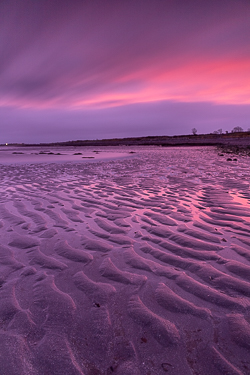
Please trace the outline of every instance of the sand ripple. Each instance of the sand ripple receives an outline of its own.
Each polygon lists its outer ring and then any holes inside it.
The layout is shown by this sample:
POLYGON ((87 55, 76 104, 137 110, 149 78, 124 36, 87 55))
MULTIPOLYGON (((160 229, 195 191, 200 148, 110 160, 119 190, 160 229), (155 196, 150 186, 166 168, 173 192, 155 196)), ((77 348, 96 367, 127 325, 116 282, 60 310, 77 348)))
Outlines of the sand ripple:
POLYGON ((176 374, 191 375, 250 374, 249 344, 250 340, 250 198, 249 188, 250 174, 250 160, 241 155, 233 165, 217 154, 216 150, 204 147, 174 149, 147 147, 136 150, 130 158, 105 161, 18 165, 2 165, 0 216, 0 368, 3 374, 40 375, 49 374, 72 375, 146 375, 176 374))

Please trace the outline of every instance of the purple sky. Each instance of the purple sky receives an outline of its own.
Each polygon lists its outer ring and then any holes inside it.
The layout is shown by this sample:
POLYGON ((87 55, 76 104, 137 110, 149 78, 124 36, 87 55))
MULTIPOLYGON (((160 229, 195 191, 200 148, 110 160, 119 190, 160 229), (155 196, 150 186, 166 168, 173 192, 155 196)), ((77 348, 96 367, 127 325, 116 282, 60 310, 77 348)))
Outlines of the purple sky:
POLYGON ((151 0, 116 1, 112 0, 52 0, 0 0, 0 143, 11 142, 44 142, 80 139, 95 139, 131 136, 190 134, 193 127, 197 128, 199 133, 212 132, 220 128, 230 131, 234 126, 241 126, 246 131, 250 126, 250 0, 244 0, 151 0))

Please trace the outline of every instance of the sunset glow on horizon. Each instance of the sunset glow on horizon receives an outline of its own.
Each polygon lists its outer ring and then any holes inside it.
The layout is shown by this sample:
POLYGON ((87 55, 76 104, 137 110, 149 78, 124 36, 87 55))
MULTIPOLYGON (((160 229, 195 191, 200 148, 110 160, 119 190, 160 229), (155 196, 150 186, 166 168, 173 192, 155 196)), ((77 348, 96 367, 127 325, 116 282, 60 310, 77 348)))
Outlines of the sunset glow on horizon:
POLYGON ((195 123, 201 132, 213 132, 217 117, 218 128, 225 127, 229 130, 236 123, 244 128, 250 126, 250 51, 249 47, 250 27, 250 5, 248 1, 170 1, 142 1, 118 3, 113 1, 104 2, 58 1, 51 2, 44 0, 37 2, 26 0, 21 2, 4 0, 0 5, 1 53, 4 57, 1 62, 0 85, 0 112, 3 125, 3 134, 9 139, 12 130, 12 141, 32 142, 40 140, 40 126, 48 130, 46 141, 67 140, 70 134, 72 139, 94 138, 101 133, 103 137, 132 136, 153 134, 158 135, 186 134, 190 132, 190 126, 195 123), (208 103, 209 112, 204 112, 206 127, 199 117, 185 118, 187 106, 200 108, 208 103), (65 112, 77 112, 78 119, 75 123, 74 116, 65 121, 65 112), (171 103, 179 103, 179 108, 184 108, 175 113, 170 109, 171 103), (229 105, 231 109, 227 126, 224 110, 229 105), (145 122, 143 127, 143 105, 145 109, 145 122), (127 128, 124 117, 119 119, 119 110, 121 118, 126 113, 127 128), (63 131, 54 139, 61 126, 63 131), (55 127, 55 135, 51 131, 51 127, 55 127), (150 117, 148 113, 149 104, 151 109, 150 117))

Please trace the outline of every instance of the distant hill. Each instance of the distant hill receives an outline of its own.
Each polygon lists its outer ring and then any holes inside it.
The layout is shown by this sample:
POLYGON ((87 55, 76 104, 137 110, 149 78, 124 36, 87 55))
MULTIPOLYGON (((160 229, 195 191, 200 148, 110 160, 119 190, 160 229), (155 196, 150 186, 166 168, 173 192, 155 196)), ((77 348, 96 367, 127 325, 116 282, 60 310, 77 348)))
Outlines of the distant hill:
POLYGON ((167 136, 149 136, 141 137, 119 138, 95 140, 78 140, 62 142, 45 143, 33 144, 10 144, 8 145, 23 146, 95 146, 121 146, 119 145, 136 146, 138 145, 147 146, 153 145, 166 147, 171 146, 178 146, 219 145, 234 145, 241 146, 245 147, 250 146, 250 132, 234 132, 236 133, 220 134, 203 134, 189 135, 167 136))

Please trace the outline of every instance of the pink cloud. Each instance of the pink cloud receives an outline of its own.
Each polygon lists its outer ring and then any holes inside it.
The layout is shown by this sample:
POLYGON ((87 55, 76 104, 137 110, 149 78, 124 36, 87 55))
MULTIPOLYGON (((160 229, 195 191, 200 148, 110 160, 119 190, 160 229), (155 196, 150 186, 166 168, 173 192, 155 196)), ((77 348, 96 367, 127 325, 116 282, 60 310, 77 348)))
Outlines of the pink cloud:
POLYGON ((43 110, 47 109, 83 111, 91 109, 96 110, 100 109, 152 103, 152 109, 157 102, 208 102, 224 105, 250 104, 250 53, 249 46, 250 24, 250 4, 248 0, 236 1, 232 0, 210 1, 201 0, 149 1, 98 1, 88 2, 64 0, 59 1, 4 0, 0 1, 0 53, 2 57, 0 61, 0 107, 6 107, 43 110))

